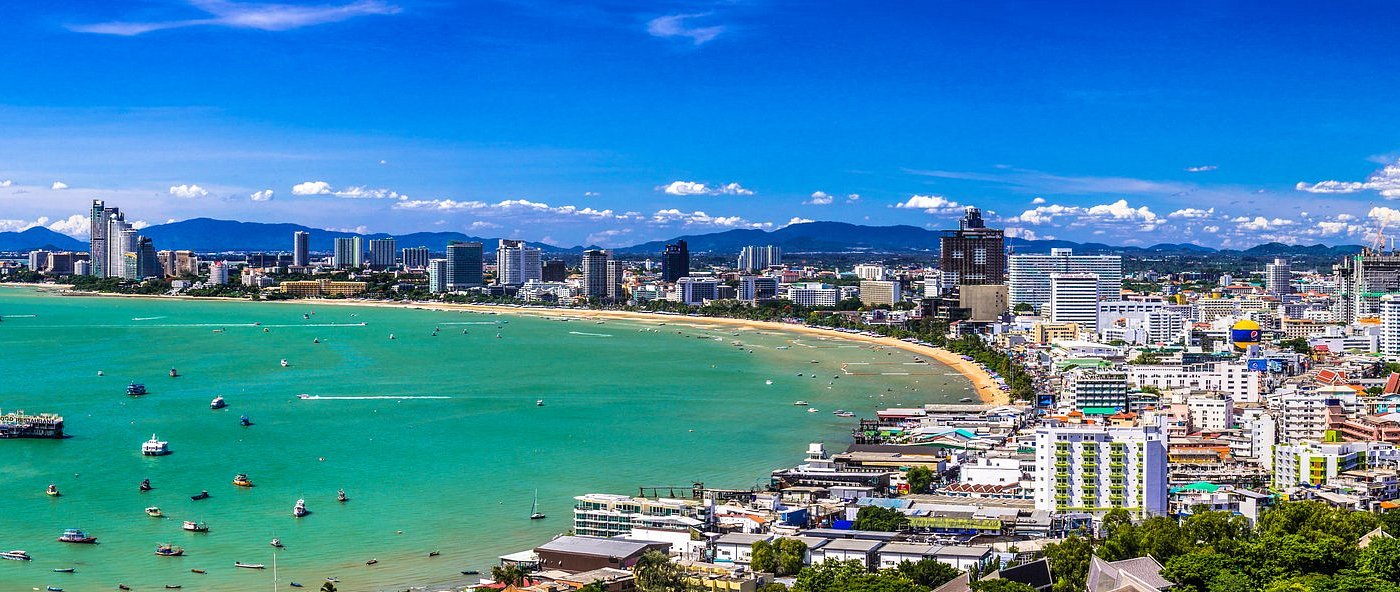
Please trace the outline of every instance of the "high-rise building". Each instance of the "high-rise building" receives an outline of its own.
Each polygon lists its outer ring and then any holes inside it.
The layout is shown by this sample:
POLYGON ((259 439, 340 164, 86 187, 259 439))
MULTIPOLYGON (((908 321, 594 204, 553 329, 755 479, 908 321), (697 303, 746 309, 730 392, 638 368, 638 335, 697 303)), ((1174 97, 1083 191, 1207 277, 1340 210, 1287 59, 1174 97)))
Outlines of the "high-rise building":
POLYGON ((675 284, 683 303, 689 305, 702 305, 705 301, 718 299, 717 293, 719 284, 718 280, 711 278, 683 277, 675 284))
POLYGON ((298 267, 304 267, 309 265, 309 241, 310 233, 303 231, 295 231, 293 239, 293 258, 292 265, 298 267))
POLYGON ((80 262, 77 258, 77 254, 70 252, 56 252, 49 253, 46 268, 47 273, 55 275, 69 275, 75 272, 76 263, 80 262))
POLYGON ((775 298, 777 294, 777 289, 779 282, 778 278, 766 276, 745 276, 740 279, 739 299, 748 302, 775 298))
POLYGON ((815 308, 828 308, 836 306, 841 298, 841 291, 839 287, 820 283, 795 283, 788 287, 787 295, 797 305, 815 308))
POLYGON ((860 298, 863 304, 870 306, 877 306, 882 305, 891 306, 902 300, 902 289, 899 281, 866 280, 860 283, 860 298))
POLYGON ((1035 509, 1044 511, 1065 512, 1095 512, 1123 509, 1136 516, 1164 515, 1167 510, 1168 481, 1166 435, 1159 423, 1131 427, 1111 427, 1100 425, 1042 426, 1035 430, 1035 509))
POLYGON ((448 278, 447 261, 444 259, 432 259, 426 264, 429 291, 433 293, 443 293, 448 291, 448 278))
POLYGON ((33 250, 28 253, 28 267, 31 271, 38 272, 47 271, 50 252, 45 250, 33 250))
POLYGON ((662 280, 671 283, 677 282, 680 278, 688 276, 690 271, 690 258, 687 244, 685 240, 680 240, 673 244, 667 244, 662 255, 662 280))
POLYGON ((125 219, 118 208, 106 208, 102 200, 93 200, 90 215, 90 249, 89 253, 91 274, 98 277, 107 277, 112 266, 109 262, 108 230, 111 219, 125 219))
POLYGON ((607 300, 617 303, 626 300, 623 283, 624 271, 624 262, 611 258, 611 253, 609 253, 609 258, 606 264, 607 286, 607 300))
POLYGON ((339 268, 359 268, 364 266, 363 242, 360 236, 336 238, 334 242, 333 265, 339 268))
POLYGON ((1095 273, 1055 273, 1050 276, 1050 321, 1056 323, 1077 323, 1081 329, 1090 332, 1097 332, 1098 320, 1099 278, 1095 273))
POLYGON ((139 233, 123 220, 112 220, 108 227, 108 260, 111 267, 108 271, 108 277, 117 277, 130 280, 141 279, 133 274, 138 270, 125 259, 127 254, 134 255, 137 251, 139 233))
POLYGON ((148 237, 138 235, 136 247, 128 259, 134 267, 129 267, 124 277, 139 280, 152 277, 161 278, 165 276, 164 270, 157 252, 154 247, 152 240, 148 237))
POLYGON ((373 239, 369 240, 369 248, 370 256, 369 263, 372 268, 377 269, 387 269, 395 266, 396 244, 396 240, 392 238, 385 239, 373 239))
POLYGON ((229 270, 227 264, 223 261, 213 261, 209 267, 209 278, 208 283, 215 285, 226 285, 229 281, 229 270))
POLYGON ((1082 368, 1064 373, 1063 399, 1059 402, 1061 409, 1071 409, 1094 415, 1107 415, 1129 410, 1128 376, 1125 372, 1082 368))
POLYGON ((73 261, 73 275, 92 275, 92 264, 90 259, 77 259, 73 261))
POLYGON ((1011 305, 1028 304, 1038 311, 1050 301, 1050 275, 1056 273, 1093 273, 1099 277, 1099 292, 1102 298, 1116 298, 1121 289, 1122 277, 1122 257, 1115 255, 1074 255, 1071 248, 1055 248, 1048 254, 1019 254, 1008 257, 1008 280, 1011 305))
POLYGON ((197 255, 192 251, 186 250, 174 251, 165 250, 156 252, 164 274, 170 277, 178 277, 197 274, 199 264, 197 255))
POLYGON ((858 264, 854 266, 853 272, 860 280, 872 280, 876 281, 885 279, 887 271, 885 265, 875 264, 858 264))
POLYGON ((750 246, 742 247, 737 262, 737 268, 741 271, 760 271, 772 266, 781 265, 781 249, 775 245, 757 246, 750 246))
POLYGON ((607 251, 594 249, 584 251, 582 258, 583 295, 588 298, 607 298, 610 291, 608 285, 609 281, 607 263, 611 258, 607 251))
POLYGON ((1284 258, 1275 258, 1272 264, 1266 265, 1265 278, 1265 287, 1268 292, 1274 294, 1288 294, 1292 292, 1291 283, 1292 277, 1290 264, 1288 259, 1284 258))
POLYGON ((564 282, 568 276, 568 271, 564 261, 560 260, 550 260, 544 262, 542 266, 542 282, 564 282))
POLYGON ((539 249, 528 245, 522 240, 501 239, 497 251, 497 283, 503 285, 520 285, 533 280, 537 281, 542 280, 542 269, 539 249))
POLYGON ((423 246, 402 249, 402 265, 408 269, 424 269, 428 266, 430 254, 428 248, 423 246))
POLYGON ((1400 253, 1392 252, 1361 254, 1347 257, 1340 263, 1334 266, 1334 278, 1337 288, 1335 296, 1338 307, 1336 311, 1340 320, 1345 323, 1355 322, 1358 318, 1375 317, 1379 312, 1381 294, 1400 293, 1400 253))
POLYGON ((1387 361, 1400 361, 1400 294, 1389 294, 1380 298, 1381 335, 1380 340, 1380 352, 1387 361))
POLYGON ((454 241, 448 244, 446 251, 446 257, 447 291, 456 291, 483 285, 483 253, 482 242, 472 242, 454 241))
POLYGON ((958 285, 1004 284, 1006 264, 1003 230, 986 228, 979 210, 974 207, 968 207, 957 230, 945 231, 940 238, 940 269, 944 280, 942 284, 954 294, 958 285))

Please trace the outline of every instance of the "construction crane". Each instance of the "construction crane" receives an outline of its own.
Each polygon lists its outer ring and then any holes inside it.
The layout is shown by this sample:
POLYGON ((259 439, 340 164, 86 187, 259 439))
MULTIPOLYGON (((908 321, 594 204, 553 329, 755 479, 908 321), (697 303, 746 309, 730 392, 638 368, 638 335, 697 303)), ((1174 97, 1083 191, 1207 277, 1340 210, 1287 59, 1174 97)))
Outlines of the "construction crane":
POLYGON ((1380 218, 1374 239, 1369 248, 1362 254, 1369 255, 1379 255, 1384 253, 1385 243, 1385 238, 1384 231, 1390 220, 1388 216, 1380 218))

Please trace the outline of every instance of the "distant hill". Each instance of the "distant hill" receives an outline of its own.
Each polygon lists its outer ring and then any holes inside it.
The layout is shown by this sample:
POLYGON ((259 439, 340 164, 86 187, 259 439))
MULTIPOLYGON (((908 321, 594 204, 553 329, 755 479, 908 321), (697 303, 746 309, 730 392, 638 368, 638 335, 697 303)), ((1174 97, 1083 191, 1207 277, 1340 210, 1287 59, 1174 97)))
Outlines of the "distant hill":
POLYGON ((26 252, 32 250, 70 251, 86 251, 90 248, 88 243, 54 231, 41 226, 36 226, 20 232, 0 232, 0 251, 15 252, 26 252))
MULTIPOLYGON (((396 238, 398 248, 426 246, 435 251, 442 251, 450 240, 481 241, 486 250, 493 250, 500 239, 478 237, 452 232, 422 232, 398 235, 384 233, 362 234, 313 228, 295 224, 244 222, 206 218, 197 218, 188 220, 151 226, 141 230, 141 234, 151 238, 158 249, 186 249, 204 252, 235 251, 270 251, 285 252, 291 250, 294 231, 310 232, 309 247, 311 251, 332 252, 335 238, 360 236, 366 239, 396 238)), ((552 252, 562 250, 552 245, 531 242, 531 245, 552 252)))

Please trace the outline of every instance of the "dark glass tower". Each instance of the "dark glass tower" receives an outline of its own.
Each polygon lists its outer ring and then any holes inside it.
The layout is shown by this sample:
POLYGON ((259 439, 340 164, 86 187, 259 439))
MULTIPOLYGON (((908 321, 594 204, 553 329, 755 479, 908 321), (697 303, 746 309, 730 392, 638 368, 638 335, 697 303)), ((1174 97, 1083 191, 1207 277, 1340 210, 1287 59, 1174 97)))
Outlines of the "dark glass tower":
POLYGON ((690 260, 687 243, 682 239, 673 244, 666 245, 662 258, 662 278, 664 282, 673 283, 677 282, 680 278, 688 276, 690 269, 690 260))

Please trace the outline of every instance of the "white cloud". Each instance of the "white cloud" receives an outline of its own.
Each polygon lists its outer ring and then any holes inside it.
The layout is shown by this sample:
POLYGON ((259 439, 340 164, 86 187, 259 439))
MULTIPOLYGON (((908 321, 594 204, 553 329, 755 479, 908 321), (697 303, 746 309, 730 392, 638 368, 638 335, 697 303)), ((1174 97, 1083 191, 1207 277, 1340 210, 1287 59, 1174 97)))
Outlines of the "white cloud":
POLYGON ((292 194, 300 196, 325 195, 330 195, 338 197, 357 199, 384 199, 407 200, 408 196, 400 194, 391 190, 370 188, 363 186, 352 186, 342 190, 335 190, 329 183, 322 181, 307 181, 293 186, 291 190, 292 194))
POLYGON ((611 229, 599 231, 588 235, 585 240, 588 245, 610 246, 614 246, 618 245, 620 241, 618 239, 631 233, 633 229, 627 228, 622 229, 611 229))
POLYGON ((378 164, 382 165, 386 165, 388 164, 387 160, 386 160, 380 159, 382 160, 379 160, 378 164))
POLYGON ((803 224, 810 223, 814 222, 814 220, 803 218, 798 217, 794 217, 781 226, 785 227, 797 224, 803 224))
POLYGON ((502 225, 487 221, 477 220, 468 225, 468 228, 472 230, 479 230, 501 228, 502 225))
POLYGON ((1036 197, 1031 200, 1031 205, 1038 205, 1046 203, 1046 199, 1042 197, 1036 197))
POLYGON ((904 209, 919 209, 929 214, 937 215, 961 212, 964 208, 961 204, 938 195, 913 195, 907 200, 897 204, 893 207, 904 209))
POLYGON ((55 190, 56 191, 61 190, 65 190, 69 188, 69 185, 60 181, 54 181, 51 186, 51 190, 55 190))
POLYGON ((1207 172, 1215 170, 1219 167, 1215 165, 1201 165, 1199 166, 1192 166, 1185 169, 1188 172, 1196 173, 1199 172, 1207 172))
POLYGON ((686 20, 708 16, 708 13, 697 13, 693 14, 679 14, 656 17, 647 23, 647 32, 653 36, 666 38, 673 37, 682 37, 690 39, 695 45, 700 45, 712 40, 725 31, 724 26, 696 26, 688 24, 686 20))
POLYGON ((34 227, 43 226, 49 222, 49 218, 42 216, 36 220, 32 221, 13 219, 0 219, 0 232, 20 232, 34 227))
POLYGON ((1260 216, 1252 218, 1241 216, 1231 220, 1240 230, 1251 231, 1274 231, 1286 227, 1296 225, 1295 221, 1286 219, 1276 218, 1270 219, 1260 216))
POLYGON ((409 200, 396 202, 392 207, 396 209, 411 210, 458 211, 469 211, 487 208, 486 202, 476 201, 460 201, 448 199, 439 199, 437 200, 409 200))
POLYGON ((1059 217, 1072 217, 1076 219, 1070 225, 1082 225, 1087 222, 1106 223, 1127 223, 1138 224, 1137 231, 1153 231, 1164 221, 1146 206, 1132 208, 1125 199, 1111 203, 1097 205, 1086 208, 1078 206, 1068 206, 1056 204, 1044 205, 1024 211, 1018 216, 1010 218, 1008 222, 1017 222, 1035 225, 1049 224, 1059 217))
POLYGON ((182 184, 177 186, 172 186, 168 189, 170 195, 183 198, 194 198, 203 197, 208 195, 208 191, 197 185, 193 184, 186 185, 182 184))
POLYGON ((154 31, 195 26, 216 26, 274 31, 281 31, 347 20, 359 16, 396 14, 400 8, 375 0, 360 0, 340 5, 311 5, 233 2, 228 0, 190 0, 188 4, 208 14, 205 18, 143 22, 121 21, 112 22, 68 25, 68 29, 76 32, 128 36, 132 36, 154 31))
POLYGON ((291 189, 291 194, 301 196, 328 194, 332 191, 329 183, 322 181, 309 181, 294 185, 291 189))
POLYGON ((600 195, 600 193, 591 191, 587 191, 583 193, 585 197, 595 197, 600 195))
POLYGON ((861 198, 860 194, 852 193, 846 196, 846 203, 851 204, 857 203, 861 198))
POLYGON ((1005 227, 1004 232, 1007 237, 1024 239, 1027 240, 1038 240, 1041 238, 1034 230, 1021 227, 1005 227))
POLYGON ((830 205, 834 200, 833 196, 823 191, 815 191, 810 196, 809 201, 804 202, 804 204, 811 205, 830 205))
POLYGON ((48 224, 48 228, 53 231, 72 236, 85 237, 90 235, 91 229, 91 221, 89 217, 75 214, 66 219, 58 220, 48 224))
POLYGON ((753 228, 764 229, 773 227, 772 223, 764 222, 752 222, 737 216, 711 216, 702 211, 684 212, 677 209, 663 209, 654 213, 651 218, 653 222, 663 224, 667 223, 680 222, 685 225, 704 225, 734 228, 753 228))
POLYGON ((271 189, 264 189, 266 190, 256 191, 249 195, 250 200, 262 202, 265 201, 270 201, 274 195, 274 191, 271 189))
POLYGON ((739 195, 743 196, 754 195, 753 191, 743 187, 738 183, 730 183, 725 185, 712 187, 704 183, 689 181, 675 181, 671 183, 657 188, 668 194, 682 196, 709 195, 739 195))
POLYGON ((1203 226, 1202 229, 1203 231, 1209 233, 1216 233, 1220 231, 1220 227, 1213 225, 1203 226))
POLYGON ((1201 219, 1210 217, 1216 212, 1213 207, 1206 210, 1191 208, 1187 208, 1174 211, 1168 214, 1169 218, 1201 219))
POLYGON ((5 180, 0 180, 0 188, 9 187, 13 184, 13 181, 9 179, 3 179, 5 180))
POLYGON ((150 226, 149 222, 142 220, 131 222, 132 228, 136 230, 140 230, 150 226))
POLYGON ((1294 189, 1305 192, 1324 194, 1345 194, 1363 191, 1376 191, 1383 197, 1387 199, 1400 199, 1400 160, 1386 165, 1372 174, 1364 181, 1344 181, 1328 180, 1314 183, 1298 182, 1294 189))

